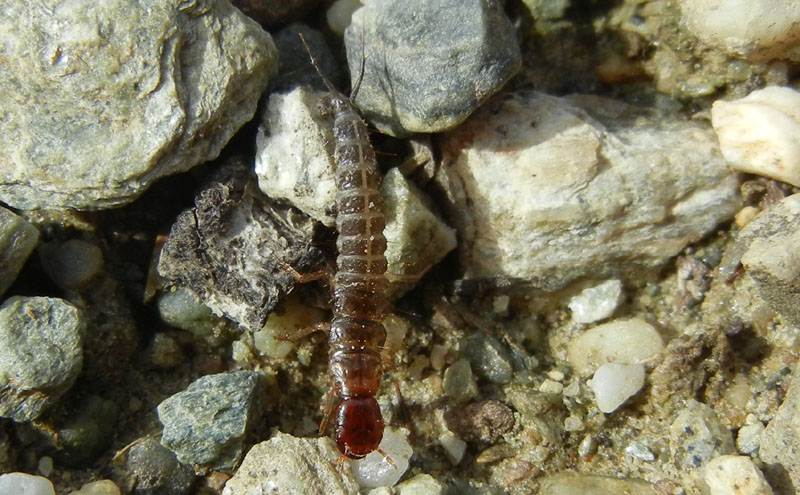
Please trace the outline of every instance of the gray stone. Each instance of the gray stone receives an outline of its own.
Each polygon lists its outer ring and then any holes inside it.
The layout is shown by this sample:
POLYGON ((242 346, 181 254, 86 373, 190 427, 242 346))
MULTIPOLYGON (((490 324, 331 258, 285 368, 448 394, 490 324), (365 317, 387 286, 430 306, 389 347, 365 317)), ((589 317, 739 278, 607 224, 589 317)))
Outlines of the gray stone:
POLYGON ((40 233, 36 227, 6 208, 0 207, 0 297, 14 281, 31 253, 38 243, 40 233))
POLYGON ((463 358, 456 361, 445 370, 443 377, 442 387, 445 394, 450 397, 459 402, 465 402, 471 399, 477 395, 478 389, 468 360, 463 358))
POLYGON ((187 389, 164 400, 157 408, 158 418, 164 426, 161 443, 174 452, 183 463, 207 465, 218 469, 232 468, 242 455, 244 438, 252 422, 257 420, 264 386, 263 374, 250 371, 240 371, 206 376, 194 381, 187 389))
POLYGON ((14 297, 7 299, 0 308, 0 399, 0 416, 22 422, 35 420, 54 402, 72 386, 81 370, 83 361, 82 334, 86 324, 80 310, 62 299, 41 297, 14 297))
POLYGON ((717 456, 735 453, 733 438, 729 430, 722 425, 715 412, 707 405, 690 399, 686 402, 686 406, 679 412, 669 428, 669 446, 670 452, 677 465, 686 470, 698 468, 717 456))
POLYGON ((349 469, 339 469, 335 464, 340 454, 330 438, 298 438, 282 433, 278 433, 269 440, 253 446, 247 454, 233 477, 226 483, 222 495, 249 495, 255 493, 264 493, 263 487, 269 487, 275 493, 286 495, 358 495, 359 487, 349 469))
POLYGON ((795 325, 800 325, 800 226, 800 194, 795 194, 782 200, 757 216, 745 226, 736 242, 740 249, 746 245, 746 249, 741 256, 741 262, 751 277, 755 280, 759 293, 775 311, 787 318, 795 325))
POLYGON ((344 36, 352 88, 361 83, 355 96, 355 102, 369 122, 382 132, 396 136, 420 132, 439 132, 456 127, 519 70, 521 57, 513 26, 505 15, 500 2, 437 0, 415 0, 399 3, 388 0, 371 1, 355 12, 344 36))
POLYGON ((259 97, 277 70, 277 52, 269 35, 225 0, 206 2, 163 0, 141 3, 113 0, 96 9, 93 3, 44 0, 35 3, 17 0, 4 2, 0 8, 0 30, 5 41, 0 47, 0 59, 5 61, 0 78, 0 186, 0 200, 18 208, 103 208, 130 202, 156 180, 214 158, 240 126, 253 117, 259 97))
POLYGON ((282 295, 288 293, 297 281, 289 267, 301 273, 313 272, 321 258, 321 252, 312 246, 314 223, 288 206, 269 201, 256 187, 242 160, 235 159, 221 169, 196 196, 194 208, 181 213, 173 226, 161 252, 157 268, 160 274, 197 294, 214 313, 228 317, 244 328, 253 331, 262 327, 282 295))
POLYGON ((559 473, 544 477, 541 482, 541 495, 617 495, 621 494, 630 495, 657 495, 661 493, 651 484, 641 479, 620 479, 604 476, 573 473, 559 473))
POLYGON ((156 438, 143 438, 134 442, 124 457, 123 477, 127 479, 128 485, 132 487, 131 495, 184 495, 190 493, 191 486, 195 479, 193 467, 179 463, 174 453, 161 445, 156 438))
POLYGON ((533 92, 522 92, 499 98, 479 109, 469 120, 444 138, 442 166, 436 177, 448 196, 449 219, 459 232, 460 257, 468 278, 509 276, 552 291, 580 277, 631 276, 660 265, 734 215, 741 205, 738 189, 739 178, 721 158, 714 133, 708 126, 666 115, 649 114, 620 102, 589 96, 557 98, 533 92))
POLYGON ((481 332, 476 332, 464 338, 461 344, 461 352, 470 363, 476 373, 494 383, 503 384, 510 382, 513 376, 513 369, 509 353, 498 340, 481 332))
POLYGON ((101 271, 103 267, 103 253, 97 245, 81 239, 72 239, 65 242, 51 242, 42 244, 38 250, 43 270, 59 287, 65 290, 74 289, 80 289, 90 283, 101 271))
POLYGON ((764 464, 763 469, 765 475, 776 492, 782 494, 795 492, 800 486, 800 380, 797 368, 793 375, 791 384, 781 405, 761 435, 759 455, 764 464))

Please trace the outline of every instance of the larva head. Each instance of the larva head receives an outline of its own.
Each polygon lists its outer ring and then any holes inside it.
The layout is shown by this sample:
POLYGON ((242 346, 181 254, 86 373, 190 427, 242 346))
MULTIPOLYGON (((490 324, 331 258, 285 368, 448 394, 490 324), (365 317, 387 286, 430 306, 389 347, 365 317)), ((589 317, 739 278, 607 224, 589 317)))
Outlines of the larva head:
POLYGON ((349 398, 342 400, 338 407, 337 412, 335 430, 335 440, 340 451, 345 456, 352 459, 361 459, 371 452, 377 449, 383 436, 384 424, 379 407, 373 396, 365 398, 349 398))

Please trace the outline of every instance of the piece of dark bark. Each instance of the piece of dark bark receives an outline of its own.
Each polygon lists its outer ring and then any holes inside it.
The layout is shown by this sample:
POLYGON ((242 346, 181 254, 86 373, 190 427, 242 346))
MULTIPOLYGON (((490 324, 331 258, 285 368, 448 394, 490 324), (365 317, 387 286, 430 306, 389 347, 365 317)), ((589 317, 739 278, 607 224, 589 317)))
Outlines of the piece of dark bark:
POLYGON ((210 179, 209 183, 195 196, 195 206, 181 213, 172 227, 159 259, 158 270, 160 275, 193 291, 216 313, 226 316, 247 330, 259 330, 281 297, 293 289, 296 279, 287 267, 291 267, 301 273, 306 273, 317 267, 322 259, 322 253, 312 245, 314 233, 314 222, 294 208, 274 202, 260 192, 251 174, 241 159, 234 158, 210 179))

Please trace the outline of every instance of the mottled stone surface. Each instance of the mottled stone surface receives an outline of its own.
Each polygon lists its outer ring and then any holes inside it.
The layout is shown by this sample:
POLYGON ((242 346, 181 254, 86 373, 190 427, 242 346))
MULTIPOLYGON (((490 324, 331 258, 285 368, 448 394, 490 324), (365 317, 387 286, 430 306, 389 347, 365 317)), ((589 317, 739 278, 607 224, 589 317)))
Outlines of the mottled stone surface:
POLYGON ((220 170, 196 196, 194 208, 182 212, 172 227, 158 262, 158 271, 163 277, 175 281, 194 292, 216 314, 228 317, 246 329, 257 330, 264 324, 282 294, 287 293, 297 282, 289 267, 302 273, 311 272, 321 256, 319 250, 312 247, 314 224, 295 209, 269 201, 256 187, 254 181, 240 160, 234 160, 231 164, 220 170))
POLYGON ((159 421, 164 425, 161 443, 175 453, 180 461, 189 464, 199 464, 221 469, 232 468, 238 461, 243 453, 244 438, 253 421, 257 420, 264 390, 263 374, 252 371, 239 371, 205 376, 195 381, 184 390, 164 400, 157 408, 159 421))
POLYGON ((52 0, 13 0, 0 5, 0 105, 0 200, 18 208, 104 208, 132 201, 154 181, 216 157, 235 131, 253 116, 260 95, 277 69, 277 52, 268 34, 225 0, 206 2, 163 0, 141 3, 116 0, 105 2, 100 10, 91 2, 52 0))
POLYGON ((546 476, 542 481, 540 494, 545 495, 618 495, 622 494, 629 495, 656 495, 660 492, 651 484, 641 479, 620 479, 612 477, 574 473, 560 473, 546 476))
POLYGON ((325 437, 315 438, 298 438, 279 432, 269 440, 253 446, 247 454, 233 477, 227 482, 222 495, 250 495, 254 493, 266 493, 270 490, 287 495, 357 495, 360 489, 349 469, 337 469, 335 462, 340 455, 330 438, 325 437))
POLYGON ((731 433, 720 421, 718 416, 709 405, 690 399, 679 412, 670 426, 669 450, 674 460, 678 466, 685 470, 690 470, 701 467, 717 456, 735 453, 734 443, 731 433))
POLYGON ((800 381, 797 369, 795 369, 790 387, 781 405, 761 435, 761 441, 759 455, 764 464, 763 469, 767 479, 778 494, 795 492, 800 486, 800 443, 800 381))
POLYGON ((721 156, 713 132, 709 127, 679 118, 642 112, 621 102, 590 96, 559 98, 526 91, 493 100, 474 114, 469 121, 445 137, 443 144, 443 167, 437 177, 449 197, 449 215, 460 234, 460 258, 469 277, 494 277, 500 274, 528 281, 541 288, 556 289, 577 278, 588 276, 598 278, 660 265, 733 215, 741 205, 738 189, 738 175, 730 171, 721 156))
POLYGON ((6 300, 0 308, 0 399, 0 416, 22 422, 35 420, 54 402, 72 386, 81 370, 83 359, 82 339, 81 334, 86 324, 81 312, 75 306, 57 298, 15 296, 6 300))
POLYGON ((440 132, 452 128, 461 122, 520 69, 521 57, 514 31, 499 2, 436 0, 413 0, 399 3, 388 0, 373 1, 353 14, 352 23, 345 31, 345 41, 352 88, 356 87, 361 79, 355 101, 367 120, 382 132, 397 136, 420 132, 440 132))
POLYGON ((36 227, 6 208, 0 207, 0 297, 14 281, 39 240, 39 232, 36 227))
POLYGON ((192 493, 190 489, 195 479, 195 474, 192 467, 181 463, 177 460, 175 454, 160 444, 157 438, 151 437, 144 437, 136 440, 122 456, 122 466, 118 473, 120 478, 126 482, 123 486, 133 486, 132 495, 186 495, 192 493))

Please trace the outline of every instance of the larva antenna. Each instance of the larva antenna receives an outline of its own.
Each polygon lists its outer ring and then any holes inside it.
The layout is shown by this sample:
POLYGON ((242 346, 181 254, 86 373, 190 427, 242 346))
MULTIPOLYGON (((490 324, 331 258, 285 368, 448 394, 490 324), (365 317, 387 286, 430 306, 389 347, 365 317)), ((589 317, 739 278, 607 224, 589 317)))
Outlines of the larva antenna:
POLYGON ((298 33, 302 43, 304 46, 310 59, 312 65, 322 80, 329 92, 333 94, 339 94, 339 92, 329 80, 325 76, 322 72, 316 59, 313 55, 302 33, 298 33))

